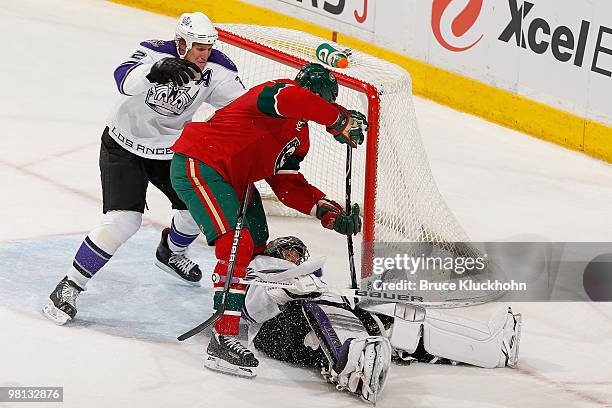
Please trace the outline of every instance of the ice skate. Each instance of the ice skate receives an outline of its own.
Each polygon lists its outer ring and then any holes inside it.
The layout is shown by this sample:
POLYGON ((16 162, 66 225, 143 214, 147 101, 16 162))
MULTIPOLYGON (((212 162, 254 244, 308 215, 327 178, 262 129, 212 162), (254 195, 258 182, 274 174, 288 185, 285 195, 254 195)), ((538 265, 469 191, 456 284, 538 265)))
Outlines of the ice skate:
POLYGON ((66 277, 64 277, 59 283, 51 294, 48 302, 42 310, 44 315, 58 325, 62 325, 73 319, 77 313, 76 302, 78 295, 84 290, 66 277))
POLYGON ((185 253, 173 253, 168 246, 168 240, 169 228, 165 228, 162 232, 162 237, 156 251, 156 266, 171 275, 183 281, 195 286, 200 286, 200 281, 202 277, 201 271, 198 265, 190 260, 185 253))
POLYGON ((214 331, 205 355, 205 366, 209 369, 239 376, 248 377, 252 377, 256 376, 256 368, 259 364, 259 362, 252 352, 241 344, 236 337, 220 335, 214 331))

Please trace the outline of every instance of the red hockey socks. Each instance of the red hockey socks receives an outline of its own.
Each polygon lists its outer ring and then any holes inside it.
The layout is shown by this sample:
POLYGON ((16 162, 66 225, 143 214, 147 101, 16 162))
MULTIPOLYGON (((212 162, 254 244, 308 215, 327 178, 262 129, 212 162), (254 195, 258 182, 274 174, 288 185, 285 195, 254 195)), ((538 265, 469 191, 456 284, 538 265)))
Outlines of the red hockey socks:
MULTIPOLYGON (((246 292, 246 285, 241 284, 231 283, 228 297, 227 306, 221 318, 215 324, 215 328, 216 332, 222 335, 235 335, 239 334, 239 323, 246 292)), ((228 269, 231 250, 235 232, 232 230, 216 239, 215 244, 216 256, 218 260, 214 273, 217 278, 214 283, 215 294, 214 295, 214 309, 217 310, 221 303, 224 284, 228 269)), ((253 241, 249 230, 243 228, 237 251, 233 275, 234 278, 245 278, 247 268, 252 258, 254 247, 253 241)))

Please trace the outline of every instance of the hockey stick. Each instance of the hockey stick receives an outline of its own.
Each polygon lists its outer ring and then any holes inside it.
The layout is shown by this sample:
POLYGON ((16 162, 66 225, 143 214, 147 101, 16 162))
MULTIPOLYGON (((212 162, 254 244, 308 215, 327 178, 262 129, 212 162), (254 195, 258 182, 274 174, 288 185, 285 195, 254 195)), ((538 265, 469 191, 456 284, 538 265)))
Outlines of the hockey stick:
POLYGON ((240 241, 244 217, 251 193, 252 186, 249 183, 245 189, 243 200, 238 214, 233 241, 231 248, 227 274, 219 307, 209 319, 192 329, 178 337, 179 342, 185 340, 201 332, 221 318, 227 306, 229 296, 230 285, 232 281, 238 247, 240 241))
MULTIPOLYGON (((347 144, 346 171, 346 185, 345 189, 346 207, 345 211, 348 216, 351 212, 351 201, 352 179, 352 148, 347 144)), ((355 265, 354 258, 353 240, 351 234, 347 234, 347 245, 348 249, 349 265, 351 277, 351 289, 357 289, 357 282, 355 265)))

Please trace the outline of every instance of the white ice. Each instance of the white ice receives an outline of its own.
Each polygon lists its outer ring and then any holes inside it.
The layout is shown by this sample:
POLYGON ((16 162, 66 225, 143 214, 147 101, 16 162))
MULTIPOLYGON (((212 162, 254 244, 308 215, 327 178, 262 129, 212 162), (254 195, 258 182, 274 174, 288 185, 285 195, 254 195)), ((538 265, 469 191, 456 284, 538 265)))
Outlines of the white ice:
MULTIPOLYGON (((151 261, 160 227, 170 221, 171 213, 167 202, 154 188, 150 190, 144 228, 91 284, 80 305, 81 322, 70 327, 56 327, 38 313, 52 288, 69 266, 80 239, 99 222, 101 207, 98 162, 99 140, 106 114, 116 95, 112 72, 143 38, 171 38, 175 19, 96 0, 5 0, 0 3, 0 33, 5 43, 0 65, 1 84, 0 113, 2 152, 0 171, 0 386, 64 386, 64 407, 111 407, 136 406, 159 407, 344 407, 361 405, 360 401, 323 383, 317 373, 286 365, 262 356, 260 374, 252 381, 206 371, 201 361, 206 338, 199 337, 180 344, 171 337, 207 316, 211 292, 185 287, 156 270, 151 261)), ((612 241, 612 166, 418 98, 414 99, 428 156, 441 193, 473 240, 612 241)), ((525 316, 519 369, 485 369, 431 365, 394 366, 379 407, 557 407, 612 406, 612 305, 581 303, 535 304, 520 303, 513 306, 525 316)), ((344 240, 332 237, 312 220, 270 219, 272 236, 300 233, 313 253, 329 255, 333 270, 343 270, 344 240)), ((201 245, 193 250, 210 261, 209 249, 201 245)), ((332 277, 338 282, 346 281, 345 272, 332 277)))

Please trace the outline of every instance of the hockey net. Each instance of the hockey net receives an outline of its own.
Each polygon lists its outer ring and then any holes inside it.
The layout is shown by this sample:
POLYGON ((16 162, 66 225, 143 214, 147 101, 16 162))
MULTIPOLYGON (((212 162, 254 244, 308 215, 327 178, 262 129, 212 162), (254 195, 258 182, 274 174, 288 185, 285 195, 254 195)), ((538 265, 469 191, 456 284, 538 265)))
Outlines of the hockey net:
MULTIPOLYGON (((420 136, 413 104, 411 77, 404 69, 394 64, 356 50, 351 50, 348 68, 342 69, 327 67, 335 72, 340 86, 337 102, 345 107, 367 113, 370 126, 365 143, 353 151, 352 199, 363 209, 363 243, 367 245, 385 242, 409 242, 432 243, 438 250, 458 256, 477 253, 475 249, 468 247, 457 248, 456 242, 466 242, 468 238, 445 203, 436 186, 420 136)), ((216 47, 229 56, 238 66, 241 78, 247 88, 271 79, 295 77, 299 67, 308 62, 318 62, 315 51, 320 44, 327 43, 340 50, 346 49, 342 45, 299 31, 281 28, 234 24, 219 24, 220 40, 216 47)), ((346 148, 334 140, 323 127, 309 122, 311 147, 308 155, 301 168, 307 180, 344 206, 346 148)), ((257 184, 270 214, 300 215, 279 203, 266 183, 257 184)), ((371 275, 371 260, 362 259, 362 278, 371 275)), ((362 251, 362 257, 367 257, 367 251, 362 251)))

